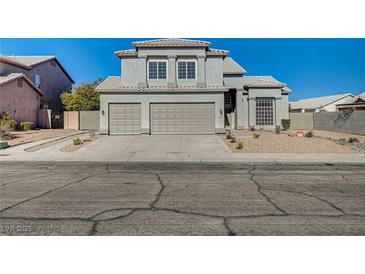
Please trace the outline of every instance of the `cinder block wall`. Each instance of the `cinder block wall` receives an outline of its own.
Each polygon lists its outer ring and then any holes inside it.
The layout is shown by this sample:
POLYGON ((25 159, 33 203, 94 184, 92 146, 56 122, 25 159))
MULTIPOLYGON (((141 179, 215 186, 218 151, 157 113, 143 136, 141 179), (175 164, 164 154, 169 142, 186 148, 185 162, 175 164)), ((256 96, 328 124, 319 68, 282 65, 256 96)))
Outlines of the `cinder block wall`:
POLYGON ((291 121, 291 125, 290 128, 292 129, 311 130, 313 129, 313 113, 290 113, 289 117, 291 121))
POLYGON ((98 111, 80 111, 80 115, 79 119, 80 125, 80 130, 99 130, 100 116, 100 112, 98 111))
POLYGON ((346 133, 354 134, 365 135, 365 111, 356 111, 354 112, 328 112, 314 113, 314 117, 313 121, 314 129, 332 131, 346 133))

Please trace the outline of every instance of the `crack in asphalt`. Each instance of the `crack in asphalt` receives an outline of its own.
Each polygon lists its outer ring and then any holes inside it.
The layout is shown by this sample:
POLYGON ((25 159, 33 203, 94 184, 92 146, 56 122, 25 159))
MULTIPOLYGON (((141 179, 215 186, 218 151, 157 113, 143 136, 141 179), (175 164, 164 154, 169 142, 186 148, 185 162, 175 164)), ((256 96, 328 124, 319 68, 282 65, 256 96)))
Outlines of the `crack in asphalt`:
MULTIPOLYGON (((331 202, 322 198, 316 196, 312 194, 308 194, 304 192, 291 191, 287 190, 280 190, 267 188, 263 188, 260 190, 264 191, 268 191, 281 192, 291 193, 305 196, 317 199, 318 200, 326 203, 336 210, 341 212, 341 215, 347 215, 347 213, 343 210, 331 202)), ((288 215, 290 215, 289 213, 288 215)))
POLYGON ((97 173, 99 174, 90 175, 83 178, 66 184, 52 189, 35 196, 22 201, 15 204, 7 207, 1 210, 0 209, 0 213, 2 213, 17 206, 25 203, 32 200, 39 198, 48 194, 59 189, 61 189, 70 185, 82 182, 83 181, 90 178, 101 174, 102 173, 97 173))
POLYGON ((1 184, 0 183, 0 187, 6 186, 8 185, 17 183, 26 181, 30 180, 39 179, 54 175, 54 173, 50 173, 50 174, 34 177, 18 180, 5 183, 1 184))
POLYGON ((255 175, 256 174, 252 173, 255 169, 256 167, 255 163, 252 168, 247 173, 251 175, 249 179, 249 180, 255 184, 257 188, 257 190, 266 200, 268 202, 284 215, 289 215, 286 211, 282 209, 271 200, 269 196, 265 194, 262 190, 262 186, 254 179, 255 175))
POLYGON ((154 201, 152 201, 151 206, 151 208, 154 208, 156 203, 158 202, 165 188, 165 186, 159 174, 157 173, 153 174, 157 177, 157 181, 158 181, 160 185, 160 189, 158 193, 157 193, 154 201))
MULTIPOLYGON (((146 211, 150 210, 155 211, 166 211, 188 215, 213 218, 221 220, 223 225, 227 232, 227 235, 232 236, 236 235, 235 231, 229 226, 229 219, 250 218, 279 217, 282 218, 290 216, 311 217, 322 217, 337 218, 346 216, 347 217, 365 217, 365 215, 357 214, 348 214, 334 204, 320 197, 302 192, 279 190, 266 188, 258 183, 253 172, 256 168, 255 163, 250 170, 244 171, 251 175, 249 179, 254 183, 257 188, 257 190, 265 199, 269 203, 277 209, 281 214, 242 215, 238 216, 225 216, 192 212, 169 208, 165 208, 156 206, 166 187, 163 182, 159 173, 145 172, 149 169, 143 169, 145 175, 146 174, 155 175, 160 186, 160 190, 155 195, 154 200, 150 203, 150 207, 132 208, 125 207, 110 209, 99 212, 88 218, 66 218, 41 218, 19 217, 0 217, 4 219, 29 220, 47 220, 52 221, 69 220, 93 222, 92 228, 88 234, 89 235, 97 235, 97 227, 100 222, 118 220, 129 216, 138 211, 142 210, 146 211), (343 213, 339 215, 297 214, 290 214, 288 213, 273 202, 269 196, 264 193, 265 190, 270 191, 278 191, 292 193, 312 197, 328 204, 335 209, 343 213), (119 210, 130 210, 129 213, 98 220, 92 220, 95 218, 105 213, 119 210)), ((0 213, 19 205, 48 194, 49 193, 54 191, 85 180, 104 173, 97 173, 55 188, 41 194, 18 203, 3 209, 0 213)), ((131 173, 142 172, 141 170, 124 171, 118 171, 114 172, 110 170, 110 165, 106 164, 105 169, 106 173, 131 173)), ((342 177, 348 182, 348 179, 342 173, 342 177)), ((361 197, 365 195, 363 194, 355 197, 361 197)), ((47 169, 55 164, 55 161, 47 169)), ((50 174, 41 177, 50 176, 50 174)), ((352 196, 343 196, 346 197, 354 197, 352 196)))

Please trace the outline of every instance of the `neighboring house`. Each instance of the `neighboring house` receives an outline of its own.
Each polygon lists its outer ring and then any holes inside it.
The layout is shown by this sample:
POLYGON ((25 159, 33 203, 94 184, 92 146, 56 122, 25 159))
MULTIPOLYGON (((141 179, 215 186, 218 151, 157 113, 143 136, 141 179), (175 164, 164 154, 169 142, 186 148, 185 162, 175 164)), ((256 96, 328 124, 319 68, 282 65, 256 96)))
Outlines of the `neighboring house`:
POLYGON ((346 94, 341 94, 328 96, 305 99, 290 103, 290 112, 320 112, 322 111, 333 112, 337 111, 336 105, 341 104, 346 102, 354 97, 351 93, 344 93, 346 94))
POLYGON ((336 105, 338 111, 345 111, 349 112, 356 111, 365 111, 365 92, 362 93, 355 97, 350 99, 347 101, 343 103, 339 104, 336 105))
MULTIPOLYGON (((44 94, 41 103, 42 107, 51 109, 55 111, 62 111, 63 107, 60 98, 60 94, 65 91, 71 91, 74 82, 70 76, 59 62, 54 56, 8 56, 0 55, 0 76, 5 76, 11 73, 22 73, 36 85, 44 94)), ((21 101, 21 98, 17 99, 21 101)))
POLYGON ((121 60, 122 77, 109 77, 96 88, 100 94, 100 133, 107 134, 203 134, 225 133, 227 128, 235 128, 240 129, 252 127, 259 128, 273 128, 281 123, 281 119, 288 119, 288 94, 290 90, 287 86, 270 76, 244 77, 246 71, 231 58, 227 56, 229 51, 212 49, 210 42, 193 40, 177 39, 161 39, 133 43, 135 49, 114 52, 121 60))
POLYGON ((12 73, 6 76, 0 76, 0 113, 9 112, 12 119, 19 121, 26 121, 33 122, 35 125, 37 122, 37 112, 40 106, 40 98, 43 94, 41 90, 35 86, 35 84, 27 78, 24 74, 20 73, 12 73))

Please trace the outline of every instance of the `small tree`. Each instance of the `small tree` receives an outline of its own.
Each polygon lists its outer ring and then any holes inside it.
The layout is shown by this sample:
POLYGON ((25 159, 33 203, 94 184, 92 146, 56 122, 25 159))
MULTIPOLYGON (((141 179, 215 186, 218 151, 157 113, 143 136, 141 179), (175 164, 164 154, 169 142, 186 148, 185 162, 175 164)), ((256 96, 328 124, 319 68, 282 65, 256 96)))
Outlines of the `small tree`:
POLYGON ((100 79, 92 83, 84 83, 79 86, 75 88, 73 92, 66 92, 62 93, 60 97, 65 109, 69 111, 90 111, 99 110, 100 96, 95 90, 97 86, 102 80, 100 79))

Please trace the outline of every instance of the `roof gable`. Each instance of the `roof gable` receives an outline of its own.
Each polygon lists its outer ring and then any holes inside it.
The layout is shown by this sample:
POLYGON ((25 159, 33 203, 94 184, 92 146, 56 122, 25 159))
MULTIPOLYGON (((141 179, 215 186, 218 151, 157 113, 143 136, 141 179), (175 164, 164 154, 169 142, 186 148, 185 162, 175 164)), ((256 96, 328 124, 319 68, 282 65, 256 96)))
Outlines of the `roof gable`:
POLYGON ((1 61, 20 67, 30 70, 35 66, 39 65, 40 64, 53 59, 64 73, 70 80, 73 84, 74 83, 73 79, 71 77, 60 63, 56 57, 51 55, 49 56, 0 56, 0 61, 1 61))
POLYGON ((23 73, 11 73, 5 76, 0 76, 0 86, 11 82, 16 80, 20 78, 22 78, 37 92, 42 96, 43 96, 43 92, 37 87, 35 86, 33 82, 26 77, 23 73))
POLYGON ((236 62, 230 57, 225 57, 223 63, 223 74, 237 74, 242 75, 248 72, 244 69, 236 62))

